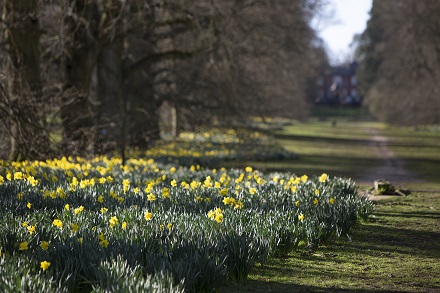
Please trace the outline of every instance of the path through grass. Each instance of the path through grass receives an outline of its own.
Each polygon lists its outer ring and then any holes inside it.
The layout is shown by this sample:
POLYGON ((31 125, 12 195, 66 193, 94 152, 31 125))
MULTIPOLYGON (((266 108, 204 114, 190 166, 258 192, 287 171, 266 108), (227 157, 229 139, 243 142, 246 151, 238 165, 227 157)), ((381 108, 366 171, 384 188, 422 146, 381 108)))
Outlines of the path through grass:
POLYGON ((263 171, 284 171, 293 172, 297 174, 319 175, 323 173, 327 173, 333 176, 349 177, 364 185, 376 179, 381 179, 402 182, 413 188, 416 184, 418 189, 440 190, 440 180, 438 176, 440 172, 440 132, 403 128, 392 127, 376 122, 363 115, 355 115, 356 112, 351 111, 351 116, 326 116, 319 118, 314 118, 305 123, 294 123, 274 132, 274 139, 287 150, 298 154, 298 158, 280 161, 250 162, 244 162, 237 166, 249 164, 263 171), (378 145, 377 136, 387 138, 385 145, 378 145), (380 155, 381 148, 385 148, 385 153, 392 153, 391 157, 384 157, 380 155), (405 172, 399 172, 398 168, 403 168, 405 172), (375 176, 386 176, 386 178, 380 178, 375 176), (382 168, 387 165, 391 168, 382 168), (384 174, 378 170, 386 171, 384 174), (414 174, 414 178, 409 175, 414 174), (336 125, 332 122, 336 121, 336 125))
MULTIPOLYGON (((252 165, 260 169, 274 171, 278 170, 294 172, 298 174, 320 174, 325 172, 335 176, 349 177, 359 180, 369 174, 374 178, 374 172, 384 165, 384 158, 379 158, 372 144, 372 133, 378 133, 387 138, 386 147, 410 174, 414 174, 414 178, 401 184, 414 191, 405 197, 396 196, 376 202, 376 209, 370 221, 358 224, 352 231, 352 240, 338 240, 311 253, 307 251, 295 251, 285 258, 273 259, 266 263, 255 268, 247 281, 239 284, 232 284, 222 288, 221 292, 397 292, 440 292, 440 178, 440 133, 410 128, 395 128, 362 119, 352 119, 357 115, 353 111, 350 115, 312 119, 306 123, 293 124, 275 133, 276 140, 287 149, 296 152, 300 157, 296 160, 277 162, 253 162, 252 165)), ((369 183, 364 181, 360 189, 366 189, 369 183)))

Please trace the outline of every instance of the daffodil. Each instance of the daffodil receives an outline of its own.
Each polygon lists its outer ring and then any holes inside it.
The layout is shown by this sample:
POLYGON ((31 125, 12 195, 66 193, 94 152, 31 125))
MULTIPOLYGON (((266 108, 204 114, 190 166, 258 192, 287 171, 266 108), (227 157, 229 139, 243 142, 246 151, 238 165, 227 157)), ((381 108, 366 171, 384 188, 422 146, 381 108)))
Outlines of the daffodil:
POLYGON ((100 241, 99 240, 99 245, 103 247, 104 248, 105 248, 109 245, 109 241, 105 239, 104 239, 100 241))
POLYGON ((79 229, 79 225, 75 223, 72 223, 71 226, 72 231, 77 232, 79 229))
POLYGON ((152 193, 151 193, 147 195, 147 200, 150 201, 155 201, 156 200, 156 196, 152 193))
POLYGON ((218 208, 208 211, 207 215, 209 219, 211 219, 219 223, 223 222, 223 214, 221 209, 219 208, 218 208))
POLYGON ((15 172, 13 176, 14 180, 19 180, 23 179, 23 173, 21 172, 15 172))
POLYGON ((26 241, 24 241, 20 243, 19 246, 19 251, 23 251, 28 249, 28 242, 26 241))
POLYGON ((226 188, 222 188, 224 189, 219 190, 220 195, 224 196, 228 194, 228 189, 226 188))
POLYGON ((75 214, 77 214, 81 213, 84 209, 84 208, 81 204, 81 206, 74 209, 75 214))
POLYGON ((56 191, 53 191, 49 193, 49 195, 52 199, 56 199, 57 198, 57 194, 56 191))
POLYGON ((47 270, 51 264, 50 262, 46 261, 42 261, 40 264, 40 268, 44 270, 43 271, 47 270))
POLYGON ((321 182, 325 182, 328 178, 328 175, 325 173, 324 173, 319 177, 319 181, 321 182))
POLYGON ((123 191, 125 194, 128 190, 130 185, 130 181, 128 179, 124 179, 122 182, 123 187, 123 191))
POLYGON ((149 221, 151 220, 153 216, 151 212, 147 211, 144 213, 144 216, 145 220, 149 221))
POLYGON ((36 227, 34 226, 27 226, 28 233, 29 232, 32 236, 33 232, 34 234, 36 230, 36 227))
POLYGON ((303 215, 302 213, 298 215, 298 220, 300 221, 304 221, 305 215, 304 217, 304 213, 303 215))
POLYGON ((61 220, 57 219, 56 218, 53 222, 53 224, 54 226, 60 228, 60 230, 63 226, 63 224, 61 220))
POLYGON ((109 223, 110 227, 112 228, 118 224, 119 222, 116 216, 114 216, 110 218, 109 223))
MULTIPOLYGON (((27 180, 31 185, 31 186, 35 187, 38 183, 38 182, 33 176, 29 176, 28 175, 27 180)), ((1 178, 0 180, 0 186, 1 184, 1 178)))
POLYGON ((215 216, 215 220, 218 224, 219 223, 223 222, 223 214, 220 213, 215 216))
POLYGON ((49 242, 45 241, 41 241, 40 246, 41 249, 43 250, 47 250, 49 247, 49 242))
POLYGON ((196 189, 197 187, 201 185, 200 182, 194 181, 193 180, 190 184, 190 186, 192 189, 196 189))
POLYGON ((235 206, 234 204, 234 209, 242 209, 244 208, 244 204, 240 201, 236 201, 235 206))
POLYGON ((56 192, 60 198, 64 199, 65 197, 66 199, 66 194, 64 190, 60 187, 59 186, 56 190, 56 192))
POLYGON ((236 200, 232 197, 225 197, 222 202, 226 205, 234 205, 236 202, 236 200))

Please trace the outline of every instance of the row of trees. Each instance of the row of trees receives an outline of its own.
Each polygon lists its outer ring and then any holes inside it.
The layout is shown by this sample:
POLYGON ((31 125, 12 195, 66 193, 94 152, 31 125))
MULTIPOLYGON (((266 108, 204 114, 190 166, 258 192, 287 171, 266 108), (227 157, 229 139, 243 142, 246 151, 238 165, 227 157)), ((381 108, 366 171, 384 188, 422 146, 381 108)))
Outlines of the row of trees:
POLYGON ((377 115, 381 120, 395 124, 412 125, 440 123, 440 1, 432 0, 419 1, 415 0, 390 0, 384 1, 374 0, 371 12, 371 17, 364 33, 360 36, 357 54, 361 62, 358 71, 358 78, 362 92, 373 113, 377 115))
POLYGON ((135 146, 145 148, 160 137, 160 113, 166 113, 174 136, 181 129, 207 123, 225 123, 230 120, 258 115, 277 115, 301 118, 307 111, 307 94, 312 88, 315 70, 326 59, 308 22, 323 4, 318 0, 237 1, 231 0, 218 1, 210 0, 3 0, 1 8, 0 106, 2 127, 0 131, 3 157, 7 151, 11 159, 44 157, 54 152, 66 154, 87 154, 104 153, 115 149, 135 146))

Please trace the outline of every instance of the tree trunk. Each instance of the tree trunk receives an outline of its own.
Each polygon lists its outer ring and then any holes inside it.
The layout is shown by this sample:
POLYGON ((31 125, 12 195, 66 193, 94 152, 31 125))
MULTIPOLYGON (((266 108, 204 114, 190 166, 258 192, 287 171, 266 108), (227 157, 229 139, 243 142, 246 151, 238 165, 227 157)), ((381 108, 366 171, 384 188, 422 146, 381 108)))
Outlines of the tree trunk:
POLYGON ((93 126, 91 98, 89 94, 93 67, 96 62, 97 45, 95 39, 97 33, 96 23, 97 17, 96 12, 96 5, 95 1, 80 0, 75 1, 70 1, 72 10, 71 16, 66 17, 66 34, 69 57, 66 62, 65 73, 65 94, 62 101, 61 110, 63 130, 63 149, 65 153, 72 154, 83 154, 93 151, 93 146, 92 141, 94 134, 93 126), (82 19, 85 21, 78 21, 82 19))
POLYGON ((98 102, 95 108, 97 126, 97 130, 95 142, 98 152, 105 153, 116 149, 117 145, 123 143, 123 139, 120 137, 123 117, 125 115, 124 106, 121 93, 122 79, 122 62, 123 40, 119 38, 111 45, 103 49, 98 56, 97 71, 98 90, 97 93, 98 102))
POLYGON ((9 0, 4 3, 5 12, 3 16, 3 20, 7 25, 7 30, 6 32, 9 57, 8 92, 10 101, 11 129, 11 143, 10 160, 25 159, 30 159, 42 157, 48 150, 48 135, 45 128, 44 108, 42 98, 42 85, 40 75, 40 32, 38 14, 38 0, 9 0))

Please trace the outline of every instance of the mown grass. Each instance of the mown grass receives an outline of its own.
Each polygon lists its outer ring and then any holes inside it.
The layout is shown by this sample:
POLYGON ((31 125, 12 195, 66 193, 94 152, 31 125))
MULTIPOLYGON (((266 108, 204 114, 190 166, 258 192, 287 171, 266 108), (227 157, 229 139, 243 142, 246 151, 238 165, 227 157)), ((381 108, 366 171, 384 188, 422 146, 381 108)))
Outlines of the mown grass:
MULTIPOLYGON (((389 138, 388 146, 399 159, 403 159, 405 168, 416 175, 413 181, 404 182, 405 187, 414 191, 406 196, 391 196, 386 199, 375 202, 375 212, 369 221, 358 224, 353 230, 352 241, 338 240, 311 253, 305 250, 296 250, 284 258, 273 258, 267 263, 256 267, 245 282, 238 284, 230 284, 222 288, 219 292, 399 292, 440 292, 440 178, 440 133, 424 129, 391 127, 372 121, 362 109, 351 109, 341 116, 341 109, 319 110, 319 116, 306 123, 297 123, 275 133, 276 140, 288 150, 295 151, 299 156, 297 160, 278 162, 256 162, 251 164, 259 168, 269 170, 288 170, 296 173, 318 174, 324 170, 330 174, 358 179, 382 163, 368 145, 372 129, 389 138), (417 190, 429 190, 429 192, 417 192, 417 190)), ((362 189, 369 188, 363 184, 362 189)))
POLYGON ((355 179, 359 178, 371 169, 381 163, 369 145, 369 139, 371 135, 367 132, 370 127, 377 127, 377 123, 362 121, 352 121, 346 118, 341 118, 323 121, 322 119, 316 118, 304 123, 296 123, 286 126, 281 130, 273 132, 274 137, 278 143, 288 151, 296 153, 298 157, 294 159, 279 161, 249 162, 247 163, 261 170, 270 171, 283 171, 294 172, 297 174, 309 174, 318 175, 324 172, 338 176, 347 177, 355 179), (336 126, 332 123, 336 120, 336 126))
POLYGON ((381 130, 384 135, 390 138, 388 145, 398 157, 404 159, 406 168, 414 172, 420 180, 432 185, 439 185, 436 189, 440 189, 440 178, 438 174, 440 174, 440 131, 421 130, 417 128, 408 128, 386 127, 381 130))
POLYGON ((304 123, 296 122, 285 126, 281 129, 272 132, 277 143, 288 151, 296 153, 299 157, 289 160, 275 161, 235 162, 228 165, 231 166, 243 167, 246 163, 264 171, 280 171, 293 172, 300 175, 305 174, 319 175, 325 172, 337 176, 352 178, 357 181, 363 181, 364 176, 385 163, 378 157, 371 145, 372 132, 388 137, 387 147, 394 152, 399 159, 403 159, 405 169, 416 174, 413 182, 406 182, 406 188, 426 190, 440 190, 440 180, 438 176, 440 172, 440 132, 428 128, 402 127, 391 127, 375 121, 363 108, 322 108, 315 111, 317 116, 304 123))
POLYGON ((268 263, 255 268, 246 282, 223 287, 221 292, 440 292, 440 207, 440 194, 417 193, 404 197, 378 202, 374 216, 370 221, 357 225, 353 231, 352 241, 337 241, 331 245, 323 247, 311 253, 304 251, 295 251, 286 258, 273 259, 268 263))

